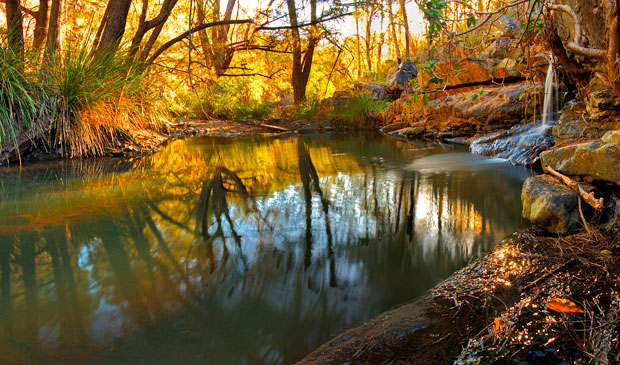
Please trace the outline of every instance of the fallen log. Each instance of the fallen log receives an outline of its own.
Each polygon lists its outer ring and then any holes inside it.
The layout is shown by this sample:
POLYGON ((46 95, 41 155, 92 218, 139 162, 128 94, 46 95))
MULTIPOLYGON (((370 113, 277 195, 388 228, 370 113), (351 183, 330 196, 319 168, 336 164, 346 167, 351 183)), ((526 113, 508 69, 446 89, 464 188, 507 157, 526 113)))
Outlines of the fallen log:
POLYGON ((572 190, 576 192, 585 202, 598 211, 604 211, 603 198, 596 199, 593 192, 588 193, 574 180, 569 177, 564 175, 552 168, 553 167, 547 166, 546 171, 553 175, 557 177, 572 190))

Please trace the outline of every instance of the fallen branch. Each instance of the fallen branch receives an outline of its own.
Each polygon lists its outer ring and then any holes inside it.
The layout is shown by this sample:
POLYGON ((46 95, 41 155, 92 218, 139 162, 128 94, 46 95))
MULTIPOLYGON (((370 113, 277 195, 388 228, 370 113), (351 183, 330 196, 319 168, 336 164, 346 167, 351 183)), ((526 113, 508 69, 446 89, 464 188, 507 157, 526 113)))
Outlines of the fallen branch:
POLYGON ((264 123, 255 121, 234 120, 236 121, 234 122, 245 124, 250 124, 259 127, 275 130, 281 132, 291 132, 292 130, 287 128, 269 124, 264 123))
POLYGON ((576 192, 587 203, 592 207, 598 211, 603 211, 603 198, 596 199, 593 192, 588 193, 574 180, 564 175, 552 168, 553 167, 547 166, 546 171, 553 175, 557 177, 572 190, 576 192))

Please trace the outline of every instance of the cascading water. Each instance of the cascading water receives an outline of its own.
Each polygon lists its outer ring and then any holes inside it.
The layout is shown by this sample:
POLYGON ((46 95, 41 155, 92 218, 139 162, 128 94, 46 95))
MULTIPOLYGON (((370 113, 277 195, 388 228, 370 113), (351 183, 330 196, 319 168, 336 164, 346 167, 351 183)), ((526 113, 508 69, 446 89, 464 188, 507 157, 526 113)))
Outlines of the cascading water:
POLYGON ((545 91, 543 103, 542 120, 538 123, 534 122, 522 125, 515 126, 509 130, 495 133, 477 138, 470 144, 470 150, 474 153, 482 155, 493 156, 506 159, 515 164, 531 165, 537 162, 539 158, 538 153, 542 150, 544 146, 551 147, 554 143, 554 139, 550 132, 557 119, 557 115, 559 110, 559 102, 555 72, 551 59, 547 72, 545 83, 545 91))
POLYGON ((559 102, 558 93, 555 86, 556 80, 555 71, 553 65, 553 60, 551 57, 549 64, 546 76, 544 93, 544 97, 542 115, 542 125, 545 126, 549 125, 556 121, 556 115, 559 109, 559 102))

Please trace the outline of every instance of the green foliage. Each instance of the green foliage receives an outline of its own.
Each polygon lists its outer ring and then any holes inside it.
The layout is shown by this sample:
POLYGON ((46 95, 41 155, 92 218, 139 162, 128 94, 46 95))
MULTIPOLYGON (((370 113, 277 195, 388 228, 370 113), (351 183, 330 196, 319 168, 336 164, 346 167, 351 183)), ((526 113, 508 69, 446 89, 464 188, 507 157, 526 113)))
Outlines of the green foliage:
POLYGON ((443 17, 442 13, 444 8, 448 6, 448 2, 443 0, 423 0, 418 2, 419 7, 428 23, 427 33, 425 35, 429 40, 431 42, 438 37, 442 28, 447 24, 443 21, 443 17))
POLYGON ((338 110, 334 110, 333 114, 343 119, 348 125, 355 126, 362 126, 372 114, 378 113, 386 109, 389 104, 387 101, 374 99, 368 93, 361 93, 355 95, 349 99, 345 107, 338 110))
POLYGON ((32 138, 46 131, 45 121, 48 111, 45 103, 47 91, 37 80, 37 74, 28 72, 33 55, 29 54, 18 56, 13 53, 11 49, 0 44, 0 149, 15 149, 19 157, 18 137, 24 133, 28 138, 32 138))

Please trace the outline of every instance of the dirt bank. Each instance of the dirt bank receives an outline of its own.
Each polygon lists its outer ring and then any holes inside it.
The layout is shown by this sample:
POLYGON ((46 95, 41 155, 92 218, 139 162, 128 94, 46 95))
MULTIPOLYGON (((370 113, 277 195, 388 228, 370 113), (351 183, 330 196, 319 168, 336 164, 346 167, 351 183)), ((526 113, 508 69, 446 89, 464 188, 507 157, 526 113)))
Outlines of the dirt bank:
POLYGON ((587 234, 583 233, 562 238, 549 237, 532 230, 512 234, 490 253, 457 272, 422 298, 380 315, 368 323, 339 335, 303 359, 299 364, 382 363, 509 363, 617 362, 620 351, 618 340, 620 324, 620 252, 617 235, 613 232, 587 234))

